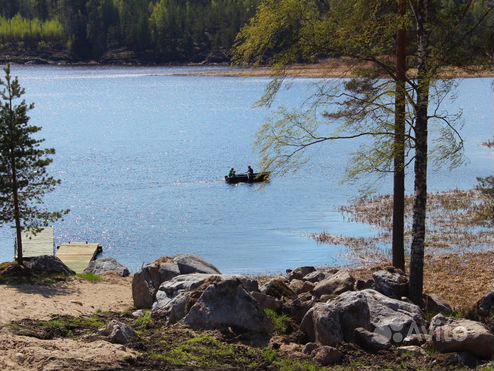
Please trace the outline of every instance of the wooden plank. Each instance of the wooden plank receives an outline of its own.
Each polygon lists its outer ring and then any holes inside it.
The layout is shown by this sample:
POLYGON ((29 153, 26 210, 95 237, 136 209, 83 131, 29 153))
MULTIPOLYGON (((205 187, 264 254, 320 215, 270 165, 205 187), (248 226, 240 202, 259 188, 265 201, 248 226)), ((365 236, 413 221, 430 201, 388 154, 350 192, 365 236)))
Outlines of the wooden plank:
POLYGON ((70 268, 77 273, 82 273, 92 260, 96 258, 97 254, 101 252, 102 249, 100 245, 96 243, 73 242, 68 244, 62 244, 59 248, 56 255, 66 265, 70 268))
MULTIPOLYGON (((24 257, 34 257, 44 255, 54 255, 54 232, 53 228, 44 228, 39 232, 35 235, 28 230, 22 232, 22 236, 23 254, 24 257)), ((15 252, 15 256, 17 255, 15 252)))

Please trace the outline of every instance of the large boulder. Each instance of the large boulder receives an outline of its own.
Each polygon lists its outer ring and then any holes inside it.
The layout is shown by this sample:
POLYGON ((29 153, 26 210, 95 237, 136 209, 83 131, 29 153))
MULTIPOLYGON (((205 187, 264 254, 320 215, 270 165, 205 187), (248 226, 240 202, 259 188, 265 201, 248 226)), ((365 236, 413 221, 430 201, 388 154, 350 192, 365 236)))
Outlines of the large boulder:
POLYGON ((368 289, 360 291, 348 291, 325 303, 318 303, 309 310, 301 322, 301 329, 306 335, 310 341, 314 341, 320 344, 334 346, 342 342, 355 342, 355 329, 361 328, 388 338, 395 343, 399 343, 411 332, 421 330, 425 323, 422 312, 416 305, 390 298, 374 290, 368 289))
POLYGON ((355 281, 354 277, 346 270, 342 270, 321 281, 314 287, 313 292, 315 296, 320 297, 324 295, 338 295, 344 292, 353 290, 354 285, 355 281))
POLYGON ((179 255, 174 258, 168 257, 163 257, 143 267, 142 270, 134 275, 132 285, 132 291, 134 306, 139 309, 147 309, 151 308, 156 296, 157 291, 162 283, 180 275, 197 273, 206 274, 220 274, 219 270, 209 263, 205 262, 202 258, 191 255, 179 255))
POLYGON ((122 277, 126 277, 130 275, 129 269, 121 264, 115 259, 110 257, 103 257, 105 258, 98 259, 90 262, 90 263, 83 273, 87 274, 90 273, 98 275, 110 274, 114 274, 122 277))
POLYGON ((273 330, 273 326, 271 322, 266 316, 256 301, 244 288, 239 280, 235 278, 230 278, 208 286, 184 318, 184 323, 194 329, 215 329, 222 330, 231 329, 237 332, 244 332, 266 334, 270 334, 273 330))
POLYGON ((457 319, 446 317, 442 314, 438 314, 431 320, 430 331, 432 338, 432 344, 434 348, 443 353, 456 352, 468 352, 478 357, 486 359, 492 359, 494 355, 494 336, 485 325, 479 322, 463 319, 457 319))
POLYGON ((396 268, 390 267, 384 270, 377 271, 373 273, 374 285, 375 290, 389 297, 397 299, 408 296, 408 279, 404 273, 404 272, 396 268))
POLYGON ((29 269, 34 273, 38 273, 57 274, 61 274, 67 276, 75 275, 75 272, 66 266, 58 257, 49 255, 42 255, 44 256, 39 256, 25 259, 24 266, 29 269))
POLYGON ((288 298, 296 298, 297 296, 295 292, 288 286, 287 282, 284 278, 280 277, 275 277, 270 280, 261 287, 260 290, 262 293, 280 299, 283 297, 288 298))
POLYGON ((305 281, 297 279, 294 279, 290 281, 289 287, 298 295, 308 292, 311 292, 314 288, 315 286, 316 285, 308 281, 305 281))
POLYGON ((308 281, 314 283, 320 282, 321 281, 328 277, 331 274, 317 270, 315 271, 310 273, 304 276, 303 279, 304 281, 308 281))

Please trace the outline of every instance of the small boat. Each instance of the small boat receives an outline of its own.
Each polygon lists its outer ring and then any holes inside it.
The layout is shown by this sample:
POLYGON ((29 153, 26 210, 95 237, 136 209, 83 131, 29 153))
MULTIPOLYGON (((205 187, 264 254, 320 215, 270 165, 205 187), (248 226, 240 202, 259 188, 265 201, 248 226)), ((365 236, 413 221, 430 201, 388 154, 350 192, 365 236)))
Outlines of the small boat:
POLYGON ((251 178, 250 180, 247 174, 237 174, 233 177, 225 176, 225 182, 229 184, 248 183, 255 183, 268 181, 270 176, 270 172, 262 172, 260 173, 255 173, 254 172, 252 180, 251 178))

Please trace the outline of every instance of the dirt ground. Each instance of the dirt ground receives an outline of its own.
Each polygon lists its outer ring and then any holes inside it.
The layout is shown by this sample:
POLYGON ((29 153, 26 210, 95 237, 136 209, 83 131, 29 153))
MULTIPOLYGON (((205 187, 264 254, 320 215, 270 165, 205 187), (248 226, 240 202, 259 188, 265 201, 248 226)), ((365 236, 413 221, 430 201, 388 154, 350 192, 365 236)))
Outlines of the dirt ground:
POLYGON ((17 371, 28 370, 89 370, 112 369, 119 362, 125 359, 135 357, 136 353, 120 345, 116 345, 105 341, 85 342, 80 340, 66 339, 43 340, 30 337, 18 336, 11 334, 6 326, 10 321, 17 321, 25 318, 34 319, 49 319, 52 314, 78 316, 84 314, 90 314, 98 311, 123 311, 132 306, 130 279, 110 278, 96 284, 76 279, 66 282, 61 282, 50 286, 28 285, 0 285, 0 370, 13 370, 17 371))

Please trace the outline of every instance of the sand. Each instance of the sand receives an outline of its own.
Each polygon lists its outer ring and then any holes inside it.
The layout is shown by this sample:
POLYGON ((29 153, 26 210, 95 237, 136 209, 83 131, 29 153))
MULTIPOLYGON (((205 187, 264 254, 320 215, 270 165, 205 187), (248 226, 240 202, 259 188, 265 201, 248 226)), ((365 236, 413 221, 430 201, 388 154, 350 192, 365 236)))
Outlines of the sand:
POLYGON ((120 362, 127 358, 136 356, 135 352, 122 346, 103 341, 87 342, 69 339, 42 340, 30 337, 18 336, 11 334, 5 325, 12 321, 17 321, 25 318, 34 319, 49 319, 51 315, 74 315, 91 314, 98 310, 105 311, 123 311, 132 306, 130 279, 110 278, 98 283, 91 283, 79 280, 75 280, 50 286, 24 285, 0 285, 0 327, 4 327, 0 331, 0 370, 89 370, 112 369, 120 362))

